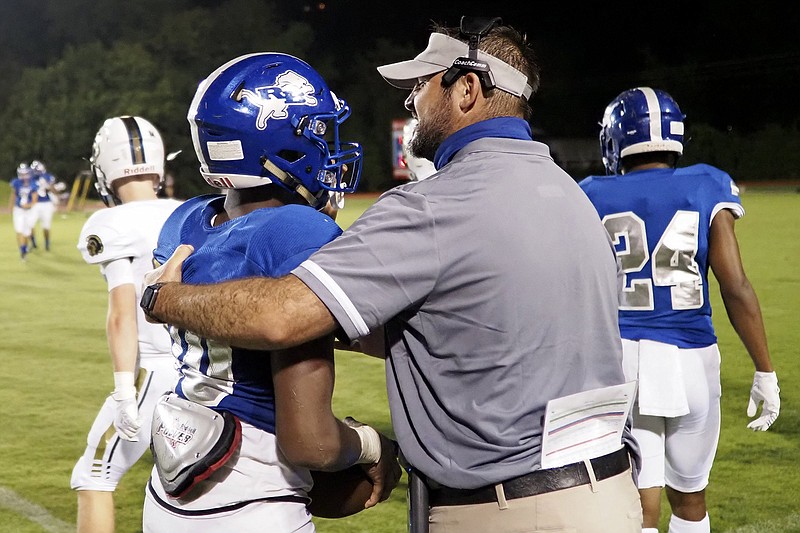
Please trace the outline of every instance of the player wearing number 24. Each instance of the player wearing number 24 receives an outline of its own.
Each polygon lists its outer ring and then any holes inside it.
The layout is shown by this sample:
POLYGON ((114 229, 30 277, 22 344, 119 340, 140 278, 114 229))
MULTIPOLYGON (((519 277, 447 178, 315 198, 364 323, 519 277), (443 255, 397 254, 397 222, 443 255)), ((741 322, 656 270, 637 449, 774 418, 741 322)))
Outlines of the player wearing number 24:
POLYGON ((708 289, 708 268, 713 269, 728 316, 754 363, 755 372, 747 414, 752 418, 763 401, 762 413, 746 427, 756 431, 766 431, 778 417, 780 405, 779 388, 771 361, 758 299, 744 271, 733 222, 744 215, 737 186, 727 172, 702 163, 681 168, 675 166, 683 151, 684 115, 670 95, 659 89, 640 87, 624 91, 607 106, 601 124, 600 142, 603 162, 608 175, 588 177, 579 183, 595 206, 613 241, 625 279, 620 298, 620 328, 623 341, 623 363, 627 379, 639 379, 639 389, 632 430, 642 449, 643 465, 638 481, 643 508, 645 533, 657 532, 662 487, 666 486, 671 509, 670 533, 710 532, 704 495, 720 432, 720 357, 712 321, 708 289))

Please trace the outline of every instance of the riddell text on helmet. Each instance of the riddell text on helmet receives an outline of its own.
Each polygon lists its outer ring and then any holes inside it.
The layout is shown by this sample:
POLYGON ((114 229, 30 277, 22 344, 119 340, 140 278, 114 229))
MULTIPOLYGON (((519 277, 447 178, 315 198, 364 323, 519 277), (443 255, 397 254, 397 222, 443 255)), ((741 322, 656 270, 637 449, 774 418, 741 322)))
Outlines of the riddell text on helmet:
POLYGON ((150 173, 157 173, 155 165, 150 165, 146 166, 138 166, 134 168, 125 168, 123 171, 123 175, 134 175, 150 173))

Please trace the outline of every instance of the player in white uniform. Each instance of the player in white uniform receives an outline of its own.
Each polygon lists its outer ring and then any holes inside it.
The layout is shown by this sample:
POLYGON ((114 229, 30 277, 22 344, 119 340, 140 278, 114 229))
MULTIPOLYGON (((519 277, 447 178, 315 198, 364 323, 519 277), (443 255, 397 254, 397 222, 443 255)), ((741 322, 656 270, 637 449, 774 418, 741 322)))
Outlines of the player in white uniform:
POLYGON ((31 161, 31 168, 34 173, 34 184, 38 198, 34 207, 35 217, 34 224, 39 223, 43 231, 44 241, 46 251, 50 251, 50 235, 53 216, 55 212, 57 198, 54 187, 56 180, 55 176, 48 172, 44 163, 38 160, 31 161))
POLYGON ((756 431, 766 431, 779 415, 780 401, 777 378, 771 362, 758 299, 745 274, 734 230, 734 220, 744 215, 737 187, 728 174, 710 165, 675 166, 683 150, 684 115, 669 94, 656 88, 641 87, 624 91, 607 106, 601 125, 600 145, 608 176, 591 176, 579 183, 595 206, 615 244, 626 282, 620 298, 620 329, 623 347, 623 364, 627 379, 639 379, 638 397, 633 420, 633 432, 641 448, 643 464, 638 479, 644 517, 643 532, 657 533, 662 489, 665 485, 672 512, 669 533, 708 533, 710 528, 704 495, 720 435, 720 355, 711 318, 708 270, 713 269, 729 318, 756 367, 747 415, 753 417, 762 401, 762 412, 747 427, 756 431))
POLYGON ((98 265, 107 283, 109 296, 106 330, 114 375, 115 388, 105 401, 90 430, 85 451, 74 467, 70 487, 78 492, 78 532, 114 532, 114 510, 113 493, 120 479, 149 448, 150 421, 156 400, 173 386, 177 377, 170 351, 170 339, 165 327, 148 323, 138 305, 144 273, 152 268, 152 255, 162 224, 180 203, 176 200, 156 198, 164 176, 164 146, 158 130, 142 117, 122 116, 107 119, 96 135, 91 161, 95 173, 97 189, 105 203, 113 208, 96 211, 86 222, 79 237, 78 246, 86 263, 98 265))

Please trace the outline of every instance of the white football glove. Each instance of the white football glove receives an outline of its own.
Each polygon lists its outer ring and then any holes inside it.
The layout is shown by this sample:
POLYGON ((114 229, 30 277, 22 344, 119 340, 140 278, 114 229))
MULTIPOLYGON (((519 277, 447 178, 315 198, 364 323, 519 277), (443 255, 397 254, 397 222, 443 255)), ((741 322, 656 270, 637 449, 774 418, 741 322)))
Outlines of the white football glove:
POLYGON ((116 410, 114 422, 114 426, 121 439, 135 442, 138 441, 137 434, 141 426, 141 422, 139 416, 133 372, 114 372, 115 385, 115 389, 112 396, 116 403, 116 410))
POLYGON ((780 390, 778 384, 777 377, 775 372, 762 372, 756 371, 754 377, 750 393, 750 397, 747 412, 748 417, 752 417, 756 415, 758 405, 763 402, 760 416, 748 424, 747 428, 757 431, 766 431, 775 421, 779 415, 780 407, 780 390))

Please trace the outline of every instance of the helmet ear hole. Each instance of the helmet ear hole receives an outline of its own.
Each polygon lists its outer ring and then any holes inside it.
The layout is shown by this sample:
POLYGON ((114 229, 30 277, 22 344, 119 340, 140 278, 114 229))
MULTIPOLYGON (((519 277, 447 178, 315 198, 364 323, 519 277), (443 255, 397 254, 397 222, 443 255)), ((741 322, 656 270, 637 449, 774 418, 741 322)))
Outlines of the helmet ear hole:
POLYGON ((277 156, 287 162, 291 164, 295 163, 304 157, 304 153, 294 150, 283 149, 277 152, 277 156))

